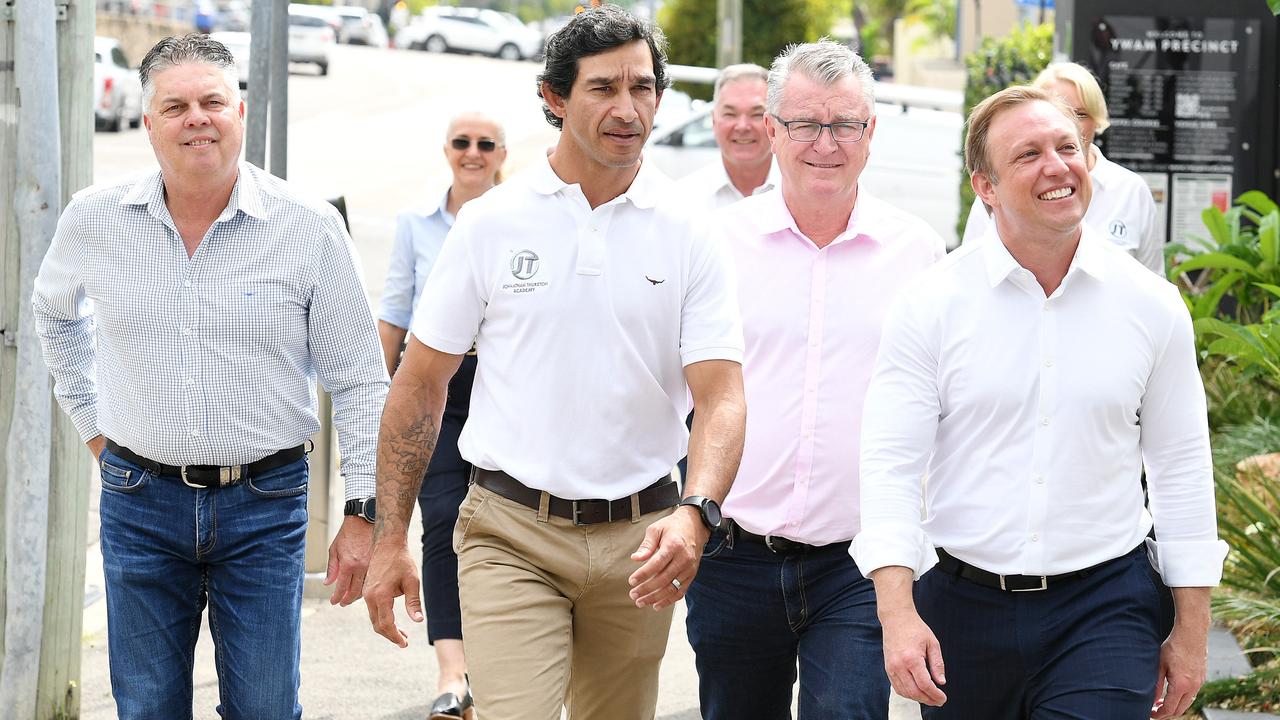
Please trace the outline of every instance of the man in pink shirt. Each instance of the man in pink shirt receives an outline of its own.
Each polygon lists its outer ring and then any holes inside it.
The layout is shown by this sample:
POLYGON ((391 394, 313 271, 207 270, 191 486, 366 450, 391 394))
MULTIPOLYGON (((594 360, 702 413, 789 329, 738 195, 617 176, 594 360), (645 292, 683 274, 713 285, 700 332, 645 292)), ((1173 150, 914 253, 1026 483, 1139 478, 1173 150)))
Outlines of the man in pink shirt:
POLYGON ((745 199, 717 215, 717 225, 736 266, 746 341, 743 367, 749 412, 743 462, 723 509, 727 519, 706 544, 698 580, 688 589, 688 634, 696 654, 704 719, 789 718, 793 685, 798 674, 800 720, 885 719, 888 713, 889 683, 884 671, 874 592, 849 555, 850 542, 859 530, 858 442, 864 396, 876 357, 883 314, 898 288, 945 253, 942 239, 922 221, 875 198, 858 186, 875 130, 873 79, 865 62, 842 44, 822 42, 793 46, 775 60, 768 82, 768 134, 782 175, 781 188, 745 199))

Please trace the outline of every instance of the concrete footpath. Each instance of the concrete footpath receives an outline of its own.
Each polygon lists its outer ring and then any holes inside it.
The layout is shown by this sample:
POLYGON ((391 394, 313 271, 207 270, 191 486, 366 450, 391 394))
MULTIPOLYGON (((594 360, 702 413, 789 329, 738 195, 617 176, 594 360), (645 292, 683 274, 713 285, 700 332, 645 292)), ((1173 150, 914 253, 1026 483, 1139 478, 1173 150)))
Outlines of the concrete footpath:
MULTIPOLYGON (((401 650, 373 632, 362 601, 345 608, 330 606, 326 589, 323 597, 308 597, 304 602, 302 626, 301 702, 305 718, 316 720, 359 719, 422 720, 434 693, 437 668, 433 651, 427 642, 425 627, 411 623, 409 648, 401 650)), ((102 563, 98 546, 97 489, 92 492, 86 579, 86 602, 82 664, 81 719, 86 720, 108 720, 116 717, 116 708, 110 693, 105 602, 102 592, 102 563)), ((685 635, 683 602, 677 609, 661 674, 657 720, 699 720, 694 656, 685 635)), ((195 720, 217 720, 217 680, 214 668, 212 642, 206 625, 198 642, 195 665, 195 720)), ((919 720, 919 713, 914 704, 896 699, 889 720, 919 720)), ((415 526, 408 531, 410 538, 421 537, 415 512, 415 526)), ((307 595, 318 594, 318 583, 308 582, 307 595)), ((397 602, 397 612, 403 623, 402 606, 397 602)), ((481 705, 477 720, 484 720, 481 705)))

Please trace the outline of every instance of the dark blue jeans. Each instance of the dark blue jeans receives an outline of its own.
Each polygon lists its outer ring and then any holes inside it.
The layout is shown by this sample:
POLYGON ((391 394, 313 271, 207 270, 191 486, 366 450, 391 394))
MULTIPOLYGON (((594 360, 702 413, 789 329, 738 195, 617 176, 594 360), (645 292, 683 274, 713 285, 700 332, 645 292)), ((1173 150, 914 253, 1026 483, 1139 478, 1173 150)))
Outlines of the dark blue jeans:
POLYGON ((919 613, 939 639, 945 664, 947 701, 941 708, 922 708, 925 720, 1100 720, 1147 720, 1155 695, 1160 646, 1173 626, 1172 597, 1140 548, 1112 562, 1086 577, 1038 592, 1011 593, 981 586, 934 568, 916 584, 915 599, 919 613))
POLYGON ((105 572, 111 683, 119 718, 127 720, 192 718, 193 714, 193 662, 203 609, 208 606, 220 695, 219 715, 230 720, 299 718, 300 616, 303 580, 308 468, 304 459, 248 479, 236 485, 216 490, 192 489, 175 477, 159 476, 105 451, 101 457, 101 544, 105 572))
POLYGON ((717 531, 709 538, 698 574, 687 593, 687 634, 696 654, 702 715, 706 720, 778 720, 791 717, 792 687, 799 675, 800 684, 798 713, 800 720, 884 720, 888 713, 889 683, 884 670, 881 633, 872 583, 863 577, 848 553, 849 542, 839 543, 808 554, 783 557, 756 543, 737 539, 732 548, 724 531, 717 531))

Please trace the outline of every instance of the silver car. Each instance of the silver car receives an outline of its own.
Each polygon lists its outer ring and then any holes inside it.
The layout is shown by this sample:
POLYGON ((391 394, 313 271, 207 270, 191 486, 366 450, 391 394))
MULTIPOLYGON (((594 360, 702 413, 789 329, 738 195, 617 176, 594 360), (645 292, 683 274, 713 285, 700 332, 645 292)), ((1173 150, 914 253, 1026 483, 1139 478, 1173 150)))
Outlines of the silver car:
POLYGON ((306 10, 306 6, 291 5, 289 9, 289 39, 288 48, 289 62, 313 64, 318 67, 320 76, 327 75, 330 61, 330 50, 335 43, 336 35, 330 21, 319 14, 306 10))

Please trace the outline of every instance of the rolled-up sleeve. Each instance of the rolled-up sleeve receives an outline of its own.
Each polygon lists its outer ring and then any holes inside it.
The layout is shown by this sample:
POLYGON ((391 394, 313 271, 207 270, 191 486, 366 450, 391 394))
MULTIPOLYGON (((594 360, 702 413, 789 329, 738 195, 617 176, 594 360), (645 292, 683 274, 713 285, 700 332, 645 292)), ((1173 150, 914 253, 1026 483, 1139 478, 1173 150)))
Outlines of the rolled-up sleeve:
POLYGON ((867 392, 862 423, 860 467, 861 529, 850 551, 864 576, 884 566, 910 567, 917 578, 936 562, 936 553, 921 527, 922 485, 939 423, 940 405, 937 377, 937 339, 929 321, 921 316, 918 294, 908 290, 901 293, 885 320, 876 366, 867 392))
POLYGON ((1220 582, 1227 545, 1217 537, 1216 511, 1205 394, 1197 366, 1192 325, 1173 288, 1169 286, 1170 306, 1176 317, 1162 352, 1157 358, 1142 401, 1140 419, 1140 445, 1146 469, 1151 511, 1155 524, 1155 541, 1151 543, 1163 581, 1170 587, 1214 587, 1220 582))
POLYGON ((413 244, 411 215, 403 212, 397 219, 396 232, 378 313, 378 319, 400 328, 408 329, 412 318, 415 287, 416 262, 413 244))
POLYGON ((79 221, 80 205, 74 198, 61 216, 53 239, 35 280, 32 298, 33 316, 44 358, 54 380, 55 396, 76 427, 82 442, 98 435, 94 334, 92 304, 86 297, 82 264, 88 251, 88 240, 79 221))
POLYGON ((389 380, 382 358, 377 333, 362 281, 354 247, 334 210, 323 220, 325 234, 317 251, 309 316, 308 338, 318 379, 333 398, 334 424, 337 431, 341 456, 341 470, 346 480, 345 499, 369 497, 375 494, 375 466, 377 435, 389 380))

